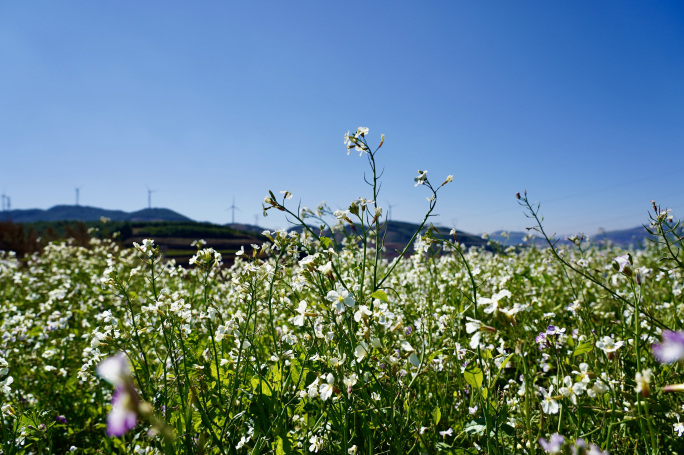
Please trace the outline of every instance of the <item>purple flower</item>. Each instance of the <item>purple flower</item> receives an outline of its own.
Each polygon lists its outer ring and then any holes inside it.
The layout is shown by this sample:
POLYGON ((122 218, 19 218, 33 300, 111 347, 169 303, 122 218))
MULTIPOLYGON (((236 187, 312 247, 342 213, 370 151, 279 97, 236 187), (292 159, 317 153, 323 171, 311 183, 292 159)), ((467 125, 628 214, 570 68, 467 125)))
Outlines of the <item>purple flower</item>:
POLYGON ((57 423, 64 424, 66 423, 66 417, 62 415, 60 415, 55 418, 55 419, 57 423))
POLYGON ((130 367, 124 353, 119 353, 116 355, 108 358, 99 364, 97 371, 99 376, 111 383, 115 386, 115 390, 112 396, 112 408, 107 419, 107 435, 117 437, 123 435, 137 424, 137 415, 139 404, 139 399, 132 384, 130 367))
POLYGON ((547 333, 545 332, 541 332, 535 339, 536 343, 539 344, 539 349, 540 351, 549 346, 549 342, 547 339, 547 333))
POLYGON ((560 453, 562 444, 563 444, 565 439, 562 435, 556 433, 551 436, 549 442, 544 438, 540 438, 539 442, 542 447, 547 453, 556 454, 560 453))
POLYGON ((662 336, 662 343, 653 345, 652 348, 653 355, 662 363, 672 363, 684 359, 684 332, 663 331, 662 336))
POLYGON ((562 334, 566 332, 566 328, 557 328, 553 325, 549 325, 547 328, 546 334, 550 336, 562 334))
POLYGON ((130 394, 123 388, 117 387, 112 397, 112 409, 109 414, 107 420, 107 435, 117 437, 124 435, 128 431, 134 428, 137 423, 137 417, 135 405, 130 394))

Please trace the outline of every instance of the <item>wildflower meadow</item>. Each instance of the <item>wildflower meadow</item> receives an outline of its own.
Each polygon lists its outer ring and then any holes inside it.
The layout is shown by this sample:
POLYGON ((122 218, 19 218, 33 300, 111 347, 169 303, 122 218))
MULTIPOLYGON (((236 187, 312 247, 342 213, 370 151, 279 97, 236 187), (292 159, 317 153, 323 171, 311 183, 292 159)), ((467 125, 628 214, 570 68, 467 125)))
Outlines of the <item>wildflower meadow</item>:
POLYGON ((420 226, 402 252, 385 250, 383 228, 388 218, 378 202, 384 135, 371 145, 367 127, 344 135, 348 154, 367 165, 368 195, 351 202, 347 210, 332 211, 324 203, 313 209, 298 205, 290 192, 267 192, 263 212, 284 211, 298 230, 265 231, 268 242, 244 249, 230 268, 222 267, 222 256, 199 238, 189 268, 164 259, 152 238, 127 249, 93 230, 87 248, 68 241, 53 241, 40 252, 22 258, 9 251, 0 252, 0 454, 412 454, 684 454, 684 394, 684 323, 682 233, 673 214, 654 203, 645 222, 654 240, 630 250, 590 242, 581 235, 559 240, 545 231, 539 208, 524 190, 510 198, 530 220, 530 245, 515 247, 466 248, 454 232, 445 238, 429 223, 440 198, 458 181, 452 176, 419 171, 413 184, 427 196, 420 226))

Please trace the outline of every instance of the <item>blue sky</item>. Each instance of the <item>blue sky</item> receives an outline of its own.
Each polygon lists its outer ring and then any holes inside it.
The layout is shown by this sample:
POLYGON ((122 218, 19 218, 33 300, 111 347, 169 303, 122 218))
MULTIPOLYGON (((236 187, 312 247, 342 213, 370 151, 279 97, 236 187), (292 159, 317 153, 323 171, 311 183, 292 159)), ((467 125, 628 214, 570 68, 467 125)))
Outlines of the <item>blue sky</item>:
POLYGON ((681 215, 684 210, 682 183, 684 156, 684 7, 681 2, 591 1, 556 2, 538 1, 351 2, 277 1, 229 2, 122 1, 118 2, 0 2, 0 190, 11 197, 13 208, 41 208, 74 203, 76 187, 80 187, 80 204, 133 211, 147 206, 147 185, 153 189, 153 206, 170 208, 197 220, 225 223, 231 220, 230 204, 235 196, 236 221, 284 228, 287 222, 280 216, 261 217, 261 203, 268 190, 290 190, 303 205, 314 207, 324 199, 334 210, 369 192, 363 181, 366 159, 345 152, 343 134, 360 126, 370 127, 369 142, 376 142, 384 132, 386 141, 377 158, 385 173, 379 203, 393 205, 392 219, 418 222, 427 206, 425 189, 412 185, 418 169, 425 169, 436 184, 452 173, 456 180, 441 191, 435 222, 475 233, 499 230, 520 230, 529 225, 513 195, 524 188, 542 207, 548 229, 563 234, 633 227, 645 222, 652 198, 681 215))

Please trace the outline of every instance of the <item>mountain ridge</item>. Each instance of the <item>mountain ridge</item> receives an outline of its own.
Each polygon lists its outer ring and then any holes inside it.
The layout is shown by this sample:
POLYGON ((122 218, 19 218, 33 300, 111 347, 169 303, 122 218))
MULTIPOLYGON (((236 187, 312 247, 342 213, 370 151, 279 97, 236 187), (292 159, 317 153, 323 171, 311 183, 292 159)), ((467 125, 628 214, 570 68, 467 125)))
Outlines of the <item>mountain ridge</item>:
MULTIPOLYGON (((98 221, 103 217, 115 221, 129 221, 133 222, 142 221, 156 222, 175 221, 198 222, 186 216, 167 208, 146 208, 131 212, 78 205, 57 205, 47 209, 15 209, 8 211, 0 212, 0 221, 11 221, 17 223, 28 223, 62 221, 98 221)), ((643 225, 632 228, 600 232, 590 237, 594 241, 608 241, 622 246, 643 244, 649 236, 643 225)), ((415 230, 418 224, 408 222, 396 221, 389 221, 391 228, 387 240, 393 243, 400 243, 407 240, 415 230)), ((527 232, 505 231, 499 230, 488 234, 488 238, 496 241, 505 246, 518 245, 525 243, 532 244, 532 239, 524 243, 522 238, 531 234, 527 232)), ((472 234, 459 231, 459 235, 466 244, 475 245, 486 244, 486 240, 479 241, 482 236, 478 234, 472 234)), ((259 233, 265 228, 253 225, 238 223, 233 224, 229 223, 224 226, 255 233, 259 233)), ((448 233, 448 229, 439 226, 440 231, 444 230, 443 235, 448 233)), ((541 244, 538 238, 534 240, 537 245, 541 244)))
POLYGON ((28 223, 58 221, 97 221, 103 217, 115 221, 195 221, 171 209, 161 208, 148 208, 130 212, 106 209, 97 207, 76 205, 58 205, 47 209, 18 209, 2 212, 0 216, 0 220, 21 223, 28 223))

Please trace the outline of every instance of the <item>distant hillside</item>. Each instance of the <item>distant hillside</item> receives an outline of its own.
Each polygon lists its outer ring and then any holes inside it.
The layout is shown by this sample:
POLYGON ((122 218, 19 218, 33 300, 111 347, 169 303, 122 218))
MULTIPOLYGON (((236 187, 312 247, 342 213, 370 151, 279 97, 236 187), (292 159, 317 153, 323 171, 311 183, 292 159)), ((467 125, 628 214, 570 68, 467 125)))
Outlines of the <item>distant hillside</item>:
MULTIPOLYGON (((593 235, 589 235, 589 240, 596 243, 610 242, 616 245, 624 247, 631 246, 643 246, 647 242, 647 238, 651 237, 643 226, 640 226, 622 230, 606 231, 593 235)), ((497 231, 488 235, 489 239, 496 241, 505 246, 532 245, 532 240, 523 241, 523 238, 529 234, 525 232, 515 232, 497 231)), ((535 240, 536 246, 545 246, 546 242, 537 235, 535 240)), ((567 243, 564 236, 558 236, 562 243, 567 243)))
POLYGON ((145 209, 130 213, 119 210, 110 210, 96 207, 69 205, 58 205, 46 210, 39 209, 13 210, 6 212, 0 214, 2 221, 6 221, 10 220, 16 223, 27 223, 61 221, 98 221, 103 217, 108 218, 113 221, 192 221, 191 219, 169 209, 161 208, 157 208, 145 209))
POLYGON ((618 245, 624 246, 633 245, 644 245, 649 237, 651 237, 643 226, 633 228, 629 229, 603 232, 595 235, 593 238, 594 241, 609 241, 618 245))
MULTIPOLYGON (((398 221, 388 221, 382 233, 385 237, 385 246, 389 256, 391 256, 405 247, 419 226, 418 224, 398 221)), ((465 244, 467 247, 474 246, 478 246, 487 247, 487 241, 478 236, 460 231, 456 232, 458 242, 465 244)), ((450 232, 451 229, 443 227, 436 226, 441 235, 447 238, 451 239, 450 232)), ((300 226, 296 226, 290 229, 300 232, 304 229, 300 226)), ((342 234, 337 234, 338 241, 342 239, 342 234)), ((315 227, 313 232, 318 232, 319 228, 315 227)))
MULTIPOLYGON (((89 228, 96 228, 95 235, 109 238, 113 237, 124 246, 132 247, 134 242, 141 243, 143 239, 152 238, 167 259, 175 259, 179 264, 187 265, 190 257, 197 252, 197 247, 192 245, 195 240, 205 240, 206 246, 214 248, 223 255, 223 261, 226 266, 233 264, 236 252, 243 247, 251 252, 250 244, 260 244, 268 239, 259 233, 248 232, 210 223, 200 223, 192 221, 109 221, 103 224, 99 219, 95 221, 44 221, 29 223, 0 222, 0 250, 10 250, 20 253, 20 256, 40 250, 47 242, 71 237, 78 245, 86 247, 90 244, 89 228)), ((168 212, 160 208, 150 211, 141 211, 130 215, 139 219, 145 217, 169 216, 168 212)))
POLYGON ((226 227, 241 231, 250 232, 261 234, 266 228, 260 226, 248 224, 234 223, 229 223, 224 225, 226 227))
POLYGON ((163 208, 153 208, 149 209, 144 209, 129 214, 125 221, 147 221, 149 222, 154 221, 184 221, 188 222, 193 220, 172 210, 163 208))
POLYGON ((538 236, 535 236, 536 232, 532 231, 531 234, 526 232, 506 231, 497 231, 492 233, 488 234, 487 238, 499 243, 504 246, 533 245, 533 240, 537 246, 538 246, 547 244, 544 240, 538 236), (525 240, 523 239, 530 235, 534 236, 532 238, 525 240))

